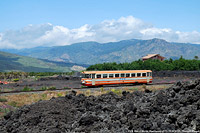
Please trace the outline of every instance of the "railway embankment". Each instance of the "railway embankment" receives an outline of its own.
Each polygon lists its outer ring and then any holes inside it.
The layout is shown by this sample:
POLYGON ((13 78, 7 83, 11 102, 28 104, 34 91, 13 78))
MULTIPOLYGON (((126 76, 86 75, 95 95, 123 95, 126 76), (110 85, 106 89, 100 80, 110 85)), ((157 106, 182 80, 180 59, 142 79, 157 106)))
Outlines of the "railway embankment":
POLYGON ((188 131, 186 132, 195 131, 200 131, 200 80, 196 80, 191 82, 178 82, 167 89, 154 91, 136 91, 132 93, 124 91, 122 93, 122 97, 117 95, 112 92, 98 96, 86 96, 82 94, 77 95, 75 91, 72 92, 64 97, 54 98, 47 101, 40 101, 36 103, 22 107, 13 112, 8 113, 0 122, 0 132, 4 133, 9 132, 32 132, 36 133, 45 132, 51 133, 74 132, 90 132, 94 131, 101 132, 126 132, 157 131, 188 131))

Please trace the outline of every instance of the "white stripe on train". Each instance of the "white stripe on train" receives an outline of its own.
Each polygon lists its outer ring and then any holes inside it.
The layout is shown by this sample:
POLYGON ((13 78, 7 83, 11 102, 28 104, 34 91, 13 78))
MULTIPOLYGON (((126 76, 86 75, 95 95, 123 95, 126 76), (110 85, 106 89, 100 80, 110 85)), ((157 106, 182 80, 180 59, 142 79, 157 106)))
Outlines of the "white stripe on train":
MULTIPOLYGON (((146 78, 119 78, 117 79, 95 79, 95 83, 97 81, 122 81, 131 80, 135 80, 148 79, 146 78)), ((91 80, 84 80, 87 81, 93 81, 91 80)), ((151 77, 150 79, 152 79, 151 77)))

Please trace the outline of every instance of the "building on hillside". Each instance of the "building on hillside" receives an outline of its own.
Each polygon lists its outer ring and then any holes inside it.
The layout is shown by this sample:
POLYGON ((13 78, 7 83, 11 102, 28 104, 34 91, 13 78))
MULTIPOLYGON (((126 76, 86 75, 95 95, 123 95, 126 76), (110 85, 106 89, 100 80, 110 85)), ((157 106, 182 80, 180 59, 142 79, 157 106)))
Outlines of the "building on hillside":
POLYGON ((149 54, 146 56, 142 57, 142 60, 144 61, 150 59, 156 60, 155 59, 162 61, 166 58, 162 56, 159 55, 161 54, 149 54))

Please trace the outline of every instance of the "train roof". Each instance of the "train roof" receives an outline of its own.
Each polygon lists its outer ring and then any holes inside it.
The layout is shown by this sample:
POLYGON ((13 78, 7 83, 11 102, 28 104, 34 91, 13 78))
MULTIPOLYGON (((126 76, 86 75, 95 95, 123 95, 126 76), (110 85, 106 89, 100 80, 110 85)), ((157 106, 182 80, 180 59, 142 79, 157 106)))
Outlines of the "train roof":
POLYGON ((149 72, 153 72, 150 70, 116 70, 112 71, 85 71, 81 73, 86 74, 98 74, 111 73, 136 73, 149 72))

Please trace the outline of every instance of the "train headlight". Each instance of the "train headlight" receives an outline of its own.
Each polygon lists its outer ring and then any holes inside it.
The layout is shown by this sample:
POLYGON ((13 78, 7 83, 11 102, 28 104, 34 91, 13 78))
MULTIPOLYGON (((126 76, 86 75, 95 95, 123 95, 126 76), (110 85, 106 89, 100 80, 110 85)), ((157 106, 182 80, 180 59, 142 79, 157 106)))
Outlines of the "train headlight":
POLYGON ((85 80, 83 80, 82 83, 85 83, 85 80))

